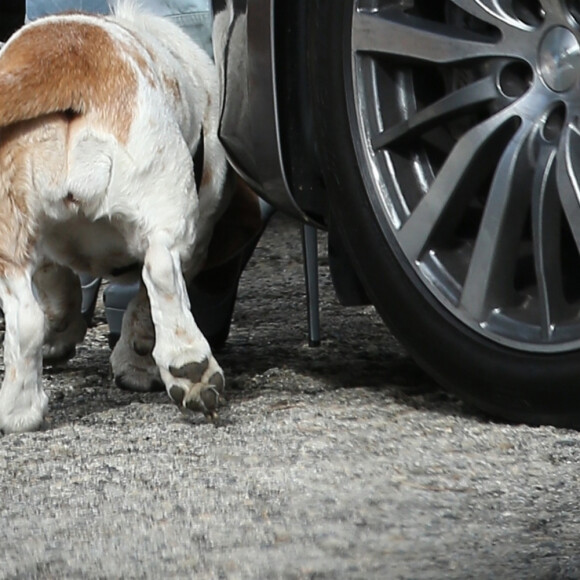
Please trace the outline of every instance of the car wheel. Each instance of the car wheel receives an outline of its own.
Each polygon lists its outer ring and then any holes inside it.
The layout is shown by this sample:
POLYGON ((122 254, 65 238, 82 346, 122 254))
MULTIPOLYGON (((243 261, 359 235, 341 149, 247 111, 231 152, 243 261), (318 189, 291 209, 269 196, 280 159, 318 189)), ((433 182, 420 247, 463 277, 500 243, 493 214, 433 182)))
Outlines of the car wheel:
POLYGON ((309 13, 313 87, 319 144, 329 189, 333 224, 341 234, 372 301, 391 328, 417 359, 440 383, 492 413, 513 420, 571 426, 580 426, 580 4, 575 0, 415 0, 315 0, 309 13))

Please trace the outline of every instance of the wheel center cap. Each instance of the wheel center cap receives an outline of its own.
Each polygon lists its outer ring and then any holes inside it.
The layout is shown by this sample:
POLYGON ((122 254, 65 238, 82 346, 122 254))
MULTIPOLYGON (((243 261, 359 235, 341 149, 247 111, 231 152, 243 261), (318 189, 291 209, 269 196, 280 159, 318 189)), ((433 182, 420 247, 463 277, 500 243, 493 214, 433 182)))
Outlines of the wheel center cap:
POLYGON ((564 27, 555 27, 548 32, 541 43, 539 57, 540 71, 544 80, 548 87, 557 92, 567 91, 577 84, 580 79, 580 44, 574 34, 568 29, 564 27))

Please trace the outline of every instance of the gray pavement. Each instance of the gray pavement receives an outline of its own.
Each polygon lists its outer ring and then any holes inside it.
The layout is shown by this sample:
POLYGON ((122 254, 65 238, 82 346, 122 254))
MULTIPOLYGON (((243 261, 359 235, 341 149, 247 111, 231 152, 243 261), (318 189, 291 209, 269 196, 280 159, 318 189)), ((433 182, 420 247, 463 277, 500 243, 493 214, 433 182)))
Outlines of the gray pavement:
POLYGON ((119 391, 110 382, 102 308, 97 313, 97 325, 67 369, 47 369, 45 382, 52 402, 48 429, 39 433, 0 437, 0 578, 384 578, 388 579, 491 578, 580 578, 579 434, 575 431, 512 425, 494 421, 439 390, 413 365, 371 308, 342 309, 332 294, 323 244, 321 270, 323 345, 318 349, 307 348, 299 237, 294 223, 275 218, 243 278, 230 341, 219 357, 229 379, 229 403, 218 427, 182 418, 163 393, 137 394, 119 391))

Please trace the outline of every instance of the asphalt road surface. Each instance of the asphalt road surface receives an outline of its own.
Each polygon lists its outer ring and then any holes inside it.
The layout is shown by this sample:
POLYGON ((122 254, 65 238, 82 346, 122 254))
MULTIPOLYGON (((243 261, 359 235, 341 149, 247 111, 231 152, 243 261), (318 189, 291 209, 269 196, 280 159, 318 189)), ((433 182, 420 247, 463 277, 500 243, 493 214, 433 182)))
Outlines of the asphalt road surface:
POLYGON ((274 218, 242 279, 230 340, 218 357, 228 377, 229 401, 218 427, 182 418, 164 394, 134 394, 117 390, 109 376, 106 328, 100 307, 86 343, 65 369, 50 368, 44 373, 51 404, 48 428, 41 432, 0 437, 0 578, 196 578, 511 579, 580 578, 580 533, 579 480, 580 436, 575 431, 512 425, 494 421, 439 390, 408 358, 371 308, 344 309, 337 304, 330 284, 324 245, 321 239, 322 347, 312 350, 307 344, 299 226, 286 219, 274 218))

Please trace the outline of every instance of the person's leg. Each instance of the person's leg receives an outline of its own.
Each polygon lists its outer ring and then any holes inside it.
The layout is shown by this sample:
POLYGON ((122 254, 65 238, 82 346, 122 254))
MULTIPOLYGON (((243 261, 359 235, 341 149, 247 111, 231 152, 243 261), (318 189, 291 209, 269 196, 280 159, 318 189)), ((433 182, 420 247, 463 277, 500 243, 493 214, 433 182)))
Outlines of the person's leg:
MULTIPOLYGON (((140 5, 148 11, 169 18, 177 24, 211 55, 212 51, 211 35, 212 23, 211 5, 210 0, 140 0, 140 5)), ((45 15, 74 10, 88 12, 109 13, 108 0, 26 0, 26 21, 32 20, 45 15)), ((11 3, 15 0, 3 0, 11 3)))
POLYGON ((30 21, 47 15, 70 11, 80 11, 96 13, 109 13, 109 6, 107 0, 26 0, 26 20, 30 21))
POLYGON ((210 0, 141 0, 141 5, 152 12, 168 18, 178 25, 194 40, 211 55, 213 54, 211 37, 212 27, 212 17, 211 4, 210 0))

